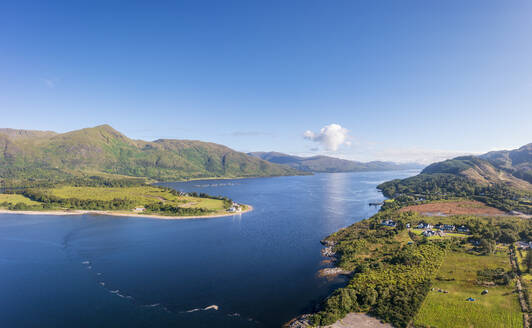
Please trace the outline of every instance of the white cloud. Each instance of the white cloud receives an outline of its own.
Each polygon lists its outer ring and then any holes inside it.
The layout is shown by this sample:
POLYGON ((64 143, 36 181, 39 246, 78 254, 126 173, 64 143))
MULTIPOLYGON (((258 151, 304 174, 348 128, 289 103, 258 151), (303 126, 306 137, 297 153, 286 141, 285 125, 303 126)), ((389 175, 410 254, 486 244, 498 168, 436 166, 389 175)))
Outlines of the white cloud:
POLYGON ((56 84, 56 82, 54 80, 50 79, 42 78, 41 80, 47 87, 52 89, 55 88, 56 84))
POLYGON ((303 137, 308 140, 316 142, 322 145, 326 151, 337 151, 340 146, 344 144, 350 147, 351 143, 349 140, 348 130, 340 125, 335 123, 324 126, 318 133, 308 130, 304 132, 303 137))

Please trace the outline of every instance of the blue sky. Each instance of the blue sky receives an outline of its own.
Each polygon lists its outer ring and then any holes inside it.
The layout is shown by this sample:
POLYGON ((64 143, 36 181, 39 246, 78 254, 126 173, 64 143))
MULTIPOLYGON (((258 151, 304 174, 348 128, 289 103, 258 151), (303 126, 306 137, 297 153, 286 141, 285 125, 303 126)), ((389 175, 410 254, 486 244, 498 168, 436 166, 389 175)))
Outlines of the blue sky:
POLYGON ((55 130, 60 132, 107 123, 133 138, 152 140, 159 138, 196 139, 224 144, 241 151, 273 150, 297 154, 328 154, 359 160, 431 161, 459 154, 517 147, 532 141, 532 1, 199 1, 162 2, 106 1, 3 1, 0 7, 0 127, 55 130))

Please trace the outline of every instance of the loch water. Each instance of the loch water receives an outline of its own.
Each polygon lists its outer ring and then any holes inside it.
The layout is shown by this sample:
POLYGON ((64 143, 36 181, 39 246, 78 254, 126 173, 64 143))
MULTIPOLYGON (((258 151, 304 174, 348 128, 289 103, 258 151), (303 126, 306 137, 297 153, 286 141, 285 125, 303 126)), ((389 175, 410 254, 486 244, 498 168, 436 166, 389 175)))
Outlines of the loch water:
POLYGON ((378 211, 368 203, 382 201, 385 197, 375 188, 380 182, 415 175, 417 171, 392 171, 320 174, 308 176, 196 181, 161 184, 183 191, 194 191, 227 196, 238 202, 253 205, 254 211, 221 218, 181 220, 167 220, 90 215, 66 216, 0 214, 0 327, 18 328, 109 327, 278 327, 295 316, 312 310, 320 300, 345 282, 342 278, 326 279, 317 276, 318 269, 324 268, 320 240, 341 228, 368 217, 378 211))

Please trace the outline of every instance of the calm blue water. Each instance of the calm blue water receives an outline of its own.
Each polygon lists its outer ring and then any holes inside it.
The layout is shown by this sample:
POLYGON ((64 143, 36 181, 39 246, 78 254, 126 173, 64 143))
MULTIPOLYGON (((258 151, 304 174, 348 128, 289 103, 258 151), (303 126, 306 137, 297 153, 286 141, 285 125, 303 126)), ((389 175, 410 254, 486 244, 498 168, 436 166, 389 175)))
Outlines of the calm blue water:
POLYGON ((382 196, 374 187, 382 181, 414 175, 414 171, 320 174, 312 176, 188 182, 163 184, 184 191, 196 191, 228 196, 239 202, 254 205, 254 211, 232 217, 196 220, 164 220, 83 215, 68 217, 54 216, 0 215, 0 327, 211 327, 277 327, 298 314, 312 309, 319 300, 344 281, 339 280, 329 281, 315 275, 322 266, 319 241, 330 233, 373 214, 377 210, 368 206, 368 202, 383 200, 382 196), (219 310, 197 310, 211 305, 219 305, 219 310))

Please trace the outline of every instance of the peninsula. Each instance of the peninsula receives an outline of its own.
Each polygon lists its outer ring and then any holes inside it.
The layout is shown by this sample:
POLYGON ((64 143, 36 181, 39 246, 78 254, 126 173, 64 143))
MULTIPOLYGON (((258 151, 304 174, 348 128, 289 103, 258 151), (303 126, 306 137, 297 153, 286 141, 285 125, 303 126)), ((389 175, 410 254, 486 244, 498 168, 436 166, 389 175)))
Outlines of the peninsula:
POLYGON ((0 213, 64 215, 79 215, 88 214, 165 219, 180 219, 221 217, 244 213, 252 210, 252 206, 236 203, 228 198, 220 196, 213 196, 202 193, 185 193, 169 188, 145 185, 117 187, 86 187, 64 186, 50 188, 26 189, 0 194, 0 213))
POLYGON ((328 265, 320 271, 320 275, 343 274, 349 276, 349 282, 322 301, 315 313, 302 316, 288 323, 288 327, 307 327, 311 326, 344 327, 347 322, 371 322, 372 327, 450 327, 530 327, 532 283, 532 187, 531 183, 532 143, 515 150, 489 153, 485 155, 461 157, 431 165, 414 177, 386 182, 377 187, 390 199, 385 200, 377 214, 332 234, 322 241, 325 247, 321 253, 332 260, 333 266, 328 265))

